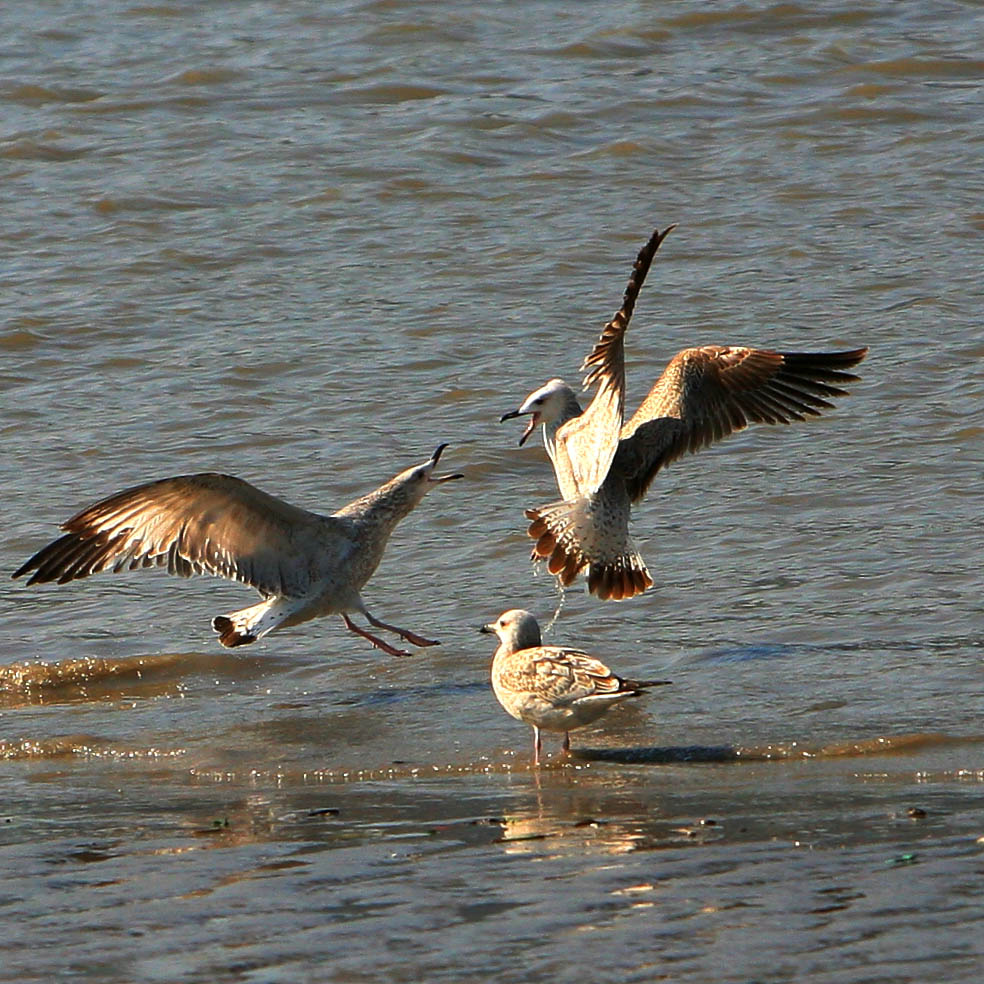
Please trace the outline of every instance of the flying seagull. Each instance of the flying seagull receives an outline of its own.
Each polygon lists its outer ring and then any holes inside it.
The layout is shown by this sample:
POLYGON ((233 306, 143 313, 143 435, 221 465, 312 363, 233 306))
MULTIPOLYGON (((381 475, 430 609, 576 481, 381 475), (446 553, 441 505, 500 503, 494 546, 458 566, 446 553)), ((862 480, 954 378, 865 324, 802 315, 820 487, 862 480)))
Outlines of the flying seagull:
POLYGON ((57 581, 61 584, 109 569, 115 571, 157 566, 184 577, 205 573, 253 586, 264 599, 256 605, 213 618, 212 625, 224 647, 248 645, 270 632, 332 614, 340 615, 349 629, 389 655, 408 655, 350 620, 349 612, 361 613, 375 628, 388 630, 414 646, 433 646, 437 642, 377 619, 367 609, 359 593, 377 569, 391 533, 433 487, 463 475, 431 476, 446 445, 441 443, 428 461, 405 470, 378 488, 326 517, 277 499, 241 479, 223 474, 209 473, 166 478, 121 491, 81 511, 61 526, 65 534, 36 553, 13 574, 14 578, 33 572, 27 584, 57 581))
POLYGON ((618 677, 601 661, 581 651, 565 647, 542 645, 540 630, 536 618, 528 611, 516 609, 504 612, 496 621, 481 627, 479 632, 496 634, 500 641, 492 662, 491 679, 496 698, 509 715, 532 726, 534 737, 533 765, 538 765, 542 748, 541 729, 564 733, 563 750, 566 755, 570 747, 569 731, 591 724, 603 715, 616 703, 641 694, 648 688, 665 684, 670 681, 632 681, 618 677))
POLYGON ((682 350, 673 357, 632 418, 624 424, 625 385, 624 336, 639 292, 657 250, 674 225, 661 232, 657 230, 639 253, 620 308, 607 325, 583 365, 585 387, 598 386, 590 405, 583 411, 573 390, 557 377, 531 393, 517 409, 502 415, 501 421, 529 414, 530 421, 519 441, 521 446, 539 424, 563 500, 527 511, 529 536, 535 541, 533 560, 544 559, 563 585, 569 585, 587 567, 588 590, 604 600, 623 600, 641 593, 654 582, 628 531, 631 506, 642 499, 659 470, 683 454, 697 451, 752 423, 785 424, 816 416, 833 406, 829 399, 848 394, 840 385, 860 379, 846 370, 860 363, 869 349, 824 353, 790 353, 740 346, 706 345, 682 350))

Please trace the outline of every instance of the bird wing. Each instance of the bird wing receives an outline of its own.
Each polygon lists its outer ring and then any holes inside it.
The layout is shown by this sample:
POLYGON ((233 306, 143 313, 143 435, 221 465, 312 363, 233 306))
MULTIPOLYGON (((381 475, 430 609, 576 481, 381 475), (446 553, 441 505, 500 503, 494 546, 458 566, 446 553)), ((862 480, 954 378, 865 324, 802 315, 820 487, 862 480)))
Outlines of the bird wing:
POLYGON ((339 554, 349 547, 346 523, 290 505, 235 477, 211 473, 168 478, 121 491, 79 512, 61 526, 66 534, 40 550, 12 576, 34 572, 28 583, 56 581, 62 583, 105 570, 159 566, 183 577, 204 573, 245 583, 267 595, 303 593, 314 574, 327 534, 340 537, 339 554))
MULTIPOLYGON (((590 494, 598 489, 604 481, 616 452, 624 418, 625 391, 624 338, 638 296, 660 244, 674 226, 670 225, 662 233, 657 229, 637 256, 620 308, 606 325, 594 347, 584 361, 581 369, 587 373, 583 383, 585 388, 598 384, 595 396, 585 411, 562 426, 557 433, 558 448, 567 460, 576 488, 583 494, 590 494)), ((570 498, 561 482, 562 494, 570 498)))
POLYGON ((584 652, 560 647, 539 647, 531 657, 530 666, 535 682, 531 689, 545 696, 554 704, 569 704, 586 698, 613 695, 621 690, 621 682, 604 663, 584 652))
POLYGON ((864 358, 868 348, 832 353, 784 353, 747 347, 706 346, 682 350, 671 361, 624 430, 613 469, 624 478, 632 501, 641 499, 658 470, 686 452, 694 452, 752 423, 783 424, 817 415, 833 406, 829 399, 847 394, 840 384, 857 381, 859 377, 846 371, 864 358))

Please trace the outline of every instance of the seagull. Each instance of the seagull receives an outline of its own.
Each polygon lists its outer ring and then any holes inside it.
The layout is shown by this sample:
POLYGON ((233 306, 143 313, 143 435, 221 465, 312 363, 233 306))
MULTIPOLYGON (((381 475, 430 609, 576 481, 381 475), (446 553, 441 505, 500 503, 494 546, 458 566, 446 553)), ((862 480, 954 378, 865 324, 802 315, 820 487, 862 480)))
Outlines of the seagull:
POLYGON ((264 599, 258 604, 214 618, 211 623, 224 647, 248 645, 270 632, 332 614, 340 615, 347 628, 389 655, 409 655, 351 621, 349 612, 361 613, 374 627, 394 633, 413 646, 432 646, 438 642, 375 618, 367 609, 359 593, 377 569, 391 533, 433 487, 464 476, 455 473, 433 478, 432 473, 447 444, 440 444, 426 462, 407 469, 376 489, 329 516, 318 515, 269 495, 244 480, 224 474, 208 473, 166 478, 121 491, 86 508, 61 525, 66 534, 41 549, 12 574, 14 578, 33 572, 27 584, 57 581, 60 585, 102 571, 158 566, 184 578, 204 573, 253 586, 264 599))
POLYGON ((626 600, 652 587, 653 580, 629 533, 630 507, 643 499, 657 473, 676 458, 699 450, 753 423, 784 424, 820 415, 821 411, 834 408, 830 398, 848 395, 841 385, 860 379, 846 370, 862 362, 869 349, 816 353, 791 353, 741 346, 707 345, 684 349, 674 356, 630 420, 625 424, 624 336, 637 298, 658 247, 674 226, 655 232, 638 254, 620 309, 606 326, 582 366, 585 388, 596 384, 597 392, 583 411, 573 390, 557 377, 530 394, 517 409, 501 415, 501 421, 529 414, 529 422, 519 441, 520 447, 539 425, 563 500, 525 511, 534 544, 532 560, 547 560, 548 570, 566 587, 587 567, 588 590, 603 600, 626 600))
POLYGON ((529 611, 515 609, 504 612, 496 621, 480 627, 479 632, 498 635, 499 643, 491 666, 491 683, 498 701, 510 716, 532 725, 534 738, 533 764, 538 766, 542 749, 541 730, 564 732, 563 750, 566 755, 570 748, 569 731, 591 724, 618 702, 641 694, 648 688, 668 684, 669 681, 632 681, 618 677, 601 661, 581 651, 564 647, 542 645, 540 630, 536 619, 529 611))

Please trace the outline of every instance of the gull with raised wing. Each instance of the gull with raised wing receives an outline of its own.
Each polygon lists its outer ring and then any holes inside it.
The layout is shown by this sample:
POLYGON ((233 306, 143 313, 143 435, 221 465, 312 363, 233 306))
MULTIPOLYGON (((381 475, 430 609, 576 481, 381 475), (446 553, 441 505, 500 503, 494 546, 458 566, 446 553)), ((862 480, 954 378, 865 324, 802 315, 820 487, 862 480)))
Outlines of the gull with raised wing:
POLYGON ((54 581, 61 584, 109 569, 114 571, 157 566, 183 577, 206 573, 255 587, 264 600, 248 608, 215 617, 211 623, 224 647, 250 644, 268 633, 326 615, 340 615, 349 629, 389 655, 407 654, 353 622, 348 613, 360 613, 375 627, 391 632, 415 646, 431 646, 438 642, 373 617, 359 595, 382 559, 388 539, 399 522, 409 514, 432 488, 463 475, 432 476, 446 444, 440 445, 426 462, 404 470, 380 487, 327 517, 277 499, 239 478, 212 472, 164 479, 121 491, 81 511, 61 526, 65 534, 36 553, 13 574, 14 578, 33 572, 27 584, 54 581))
POLYGON ((500 641, 491 666, 491 681, 496 698, 509 715, 532 726, 534 735, 533 762, 538 766, 542 749, 541 730, 564 732, 563 750, 566 755, 570 748, 570 731, 591 724, 607 712, 615 703, 641 694, 648 688, 666 684, 670 681, 631 681, 617 676, 601 661, 581 651, 565 647, 543 645, 537 619, 528 611, 516 609, 504 612, 496 621, 481 627, 479 632, 495 634, 500 641))
POLYGON ((673 358, 628 423, 624 423, 625 386, 624 337, 637 298, 657 249, 672 227, 656 232, 638 254, 621 308, 607 325, 583 365, 585 387, 598 386, 593 399, 583 412, 574 391, 560 379, 553 379, 529 395, 519 408, 503 415, 501 421, 528 414, 531 419, 519 442, 521 446, 540 424, 563 501, 526 511, 535 560, 544 560, 563 585, 569 585, 587 567, 588 590, 604 600, 626 600, 650 588, 654 582, 629 533, 630 507, 644 497, 657 472, 684 453, 695 452, 753 423, 784 424, 816 416, 832 407, 831 398, 848 395, 842 385, 860 378, 846 371, 862 361, 868 349, 818 353, 790 353, 740 346, 708 345, 684 349, 673 358))

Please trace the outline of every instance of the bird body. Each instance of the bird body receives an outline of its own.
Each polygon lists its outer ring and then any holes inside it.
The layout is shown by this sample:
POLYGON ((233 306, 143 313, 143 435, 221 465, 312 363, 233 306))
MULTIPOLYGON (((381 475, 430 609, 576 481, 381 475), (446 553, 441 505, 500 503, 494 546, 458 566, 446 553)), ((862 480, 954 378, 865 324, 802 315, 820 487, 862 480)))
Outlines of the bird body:
POLYGON ((493 690, 500 704, 511 716, 532 726, 534 733, 534 764, 538 763, 541 750, 541 730, 564 732, 564 751, 569 750, 569 731, 591 724, 602 716, 616 703, 641 694, 647 688, 665 683, 661 681, 636 682, 618 677, 601 661, 580 650, 564 647, 543 645, 538 624, 534 616, 527 611, 516 609, 505 612, 494 622, 482 627, 480 631, 498 635, 499 645, 492 660, 491 679, 493 690))
POLYGON ((652 261, 672 225, 661 233, 657 230, 639 253, 620 309, 605 328, 583 366, 588 372, 583 383, 599 387, 590 404, 583 411, 573 390, 557 377, 529 395, 517 410, 503 414, 502 419, 531 415, 520 444, 540 425, 562 500, 527 511, 534 559, 547 560, 549 571, 567 586, 587 567, 588 589, 603 600, 623 600, 643 592, 654 582, 628 531, 632 505, 643 498, 657 473, 676 458, 697 451, 752 423, 783 424, 807 419, 833 407, 830 398, 847 395, 841 384, 859 380, 847 370, 863 360, 868 349, 823 353, 788 353, 742 346, 708 345, 684 349, 672 359, 628 423, 624 422, 624 336, 638 295, 652 261))
POLYGON ((183 577, 207 573, 254 587, 264 599, 256 605, 212 619, 223 646, 233 647, 251 643, 270 632, 330 614, 340 614, 348 628, 390 654, 403 653, 351 622, 348 612, 360 612, 375 626, 392 631, 414 645, 435 644, 414 633, 380 621, 369 613, 359 593, 379 565, 391 533, 433 486, 462 476, 431 477, 445 445, 439 446, 428 461, 401 472, 382 486, 326 517, 285 502, 236 477, 213 473, 180 476, 147 483, 115 494, 79 512, 62 526, 65 534, 36 553, 13 574, 14 578, 33 572, 27 584, 54 581, 61 584, 102 571, 158 566, 183 577))

